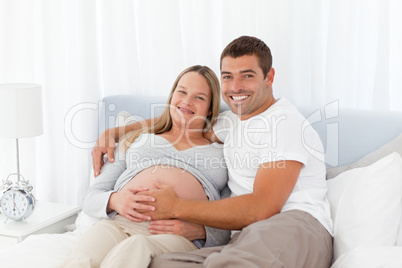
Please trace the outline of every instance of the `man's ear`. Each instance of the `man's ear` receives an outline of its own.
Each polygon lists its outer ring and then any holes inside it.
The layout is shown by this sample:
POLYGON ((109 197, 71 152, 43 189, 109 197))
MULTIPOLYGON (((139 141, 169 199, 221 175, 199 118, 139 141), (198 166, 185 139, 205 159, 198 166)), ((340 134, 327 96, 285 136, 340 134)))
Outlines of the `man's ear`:
POLYGON ((275 71, 273 67, 272 66, 268 73, 266 77, 266 79, 267 87, 271 87, 272 86, 274 81, 275 71))

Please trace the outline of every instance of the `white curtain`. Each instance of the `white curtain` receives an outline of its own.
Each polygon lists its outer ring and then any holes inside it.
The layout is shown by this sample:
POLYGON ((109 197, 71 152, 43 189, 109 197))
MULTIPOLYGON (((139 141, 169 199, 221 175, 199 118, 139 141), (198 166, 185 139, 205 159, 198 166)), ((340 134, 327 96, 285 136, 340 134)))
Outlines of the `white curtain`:
MULTIPOLYGON (((337 99, 340 107, 366 109, 402 111, 402 1, 398 0, 151 0, 145 1, 137 0, 0 0, 0 83, 37 83, 42 85, 44 110, 44 136, 20 140, 21 172, 33 183, 37 200, 78 204, 87 189, 91 165, 90 150, 97 136, 97 104, 102 97, 112 94, 166 95, 179 71, 193 64, 208 65, 219 74, 219 55, 226 44, 240 35, 254 35, 265 41, 272 50, 276 72, 274 91, 276 97, 285 96, 296 104, 321 107, 337 99), (72 134, 82 144, 71 143, 66 137, 72 134), (84 103, 88 109, 75 113, 76 106, 84 103), (65 128, 66 115, 70 120, 65 128)), ((5 179, 8 174, 16 170, 15 141, 2 139, 0 143, 0 179, 5 179)))

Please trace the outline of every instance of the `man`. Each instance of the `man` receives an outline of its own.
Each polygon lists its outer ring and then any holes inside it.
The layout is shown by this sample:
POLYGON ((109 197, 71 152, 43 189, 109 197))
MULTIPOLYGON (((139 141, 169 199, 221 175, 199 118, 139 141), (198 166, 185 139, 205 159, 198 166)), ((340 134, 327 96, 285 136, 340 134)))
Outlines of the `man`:
POLYGON ((228 168, 229 176, 228 184, 232 192, 231 198, 211 202, 179 199, 171 188, 158 184, 160 190, 148 193, 154 196, 156 211, 149 213, 153 219, 164 219, 177 218, 187 221, 222 229, 241 230, 240 232, 233 232, 231 240, 227 246, 207 248, 183 254, 175 253, 162 255, 156 259, 150 267, 329 267, 332 259, 332 223, 330 218, 329 205, 326 195, 325 168, 324 160, 314 158, 312 151, 324 151, 318 135, 291 103, 284 98, 275 99, 272 90, 275 72, 272 66, 271 52, 264 42, 254 37, 243 36, 232 41, 221 54, 221 83, 222 97, 232 110, 221 114, 213 130, 208 136, 211 140, 218 140, 224 143, 224 153, 228 168))

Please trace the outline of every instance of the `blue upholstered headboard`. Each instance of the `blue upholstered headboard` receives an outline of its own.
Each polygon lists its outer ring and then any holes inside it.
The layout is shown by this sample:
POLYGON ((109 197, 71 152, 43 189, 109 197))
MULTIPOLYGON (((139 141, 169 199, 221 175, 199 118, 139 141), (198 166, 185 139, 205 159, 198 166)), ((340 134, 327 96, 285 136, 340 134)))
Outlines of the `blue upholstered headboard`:
MULTIPOLYGON (((326 155, 327 163, 332 166, 338 166, 354 162, 388 142, 402 132, 402 113, 398 112, 381 112, 365 110, 339 109, 337 101, 320 108, 298 107, 302 113, 310 122, 319 134, 326 149, 326 155)), ((110 127, 114 127, 116 117, 120 111, 126 111, 135 116, 137 120, 150 118, 159 115, 166 104, 167 96, 159 96, 155 97, 132 95, 114 95, 105 97, 101 103, 100 114, 100 124, 99 128, 101 131, 110 127)), ((222 110, 228 109, 227 105, 222 102, 222 110)))

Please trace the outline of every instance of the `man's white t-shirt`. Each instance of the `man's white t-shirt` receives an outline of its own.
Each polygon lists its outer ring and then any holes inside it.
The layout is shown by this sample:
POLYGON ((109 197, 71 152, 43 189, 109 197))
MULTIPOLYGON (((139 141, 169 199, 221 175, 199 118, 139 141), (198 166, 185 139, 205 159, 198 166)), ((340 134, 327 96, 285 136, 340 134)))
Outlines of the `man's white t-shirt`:
POLYGON ((281 167, 277 161, 290 160, 301 162, 303 166, 293 190, 281 211, 296 209, 310 213, 315 218, 332 234, 332 221, 330 217, 330 207, 327 199, 326 171, 323 146, 319 136, 309 123, 287 99, 281 98, 264 112, 246 120, 241 121, 237 115, 229 111, 222 112, 213 128, 215 134, 224 144, 224 155, 228 170, 229 177, 228 184, 233 196, 252 193, 255 178, 258 168, 263 162, 265 166, 274 165, 281 167))

